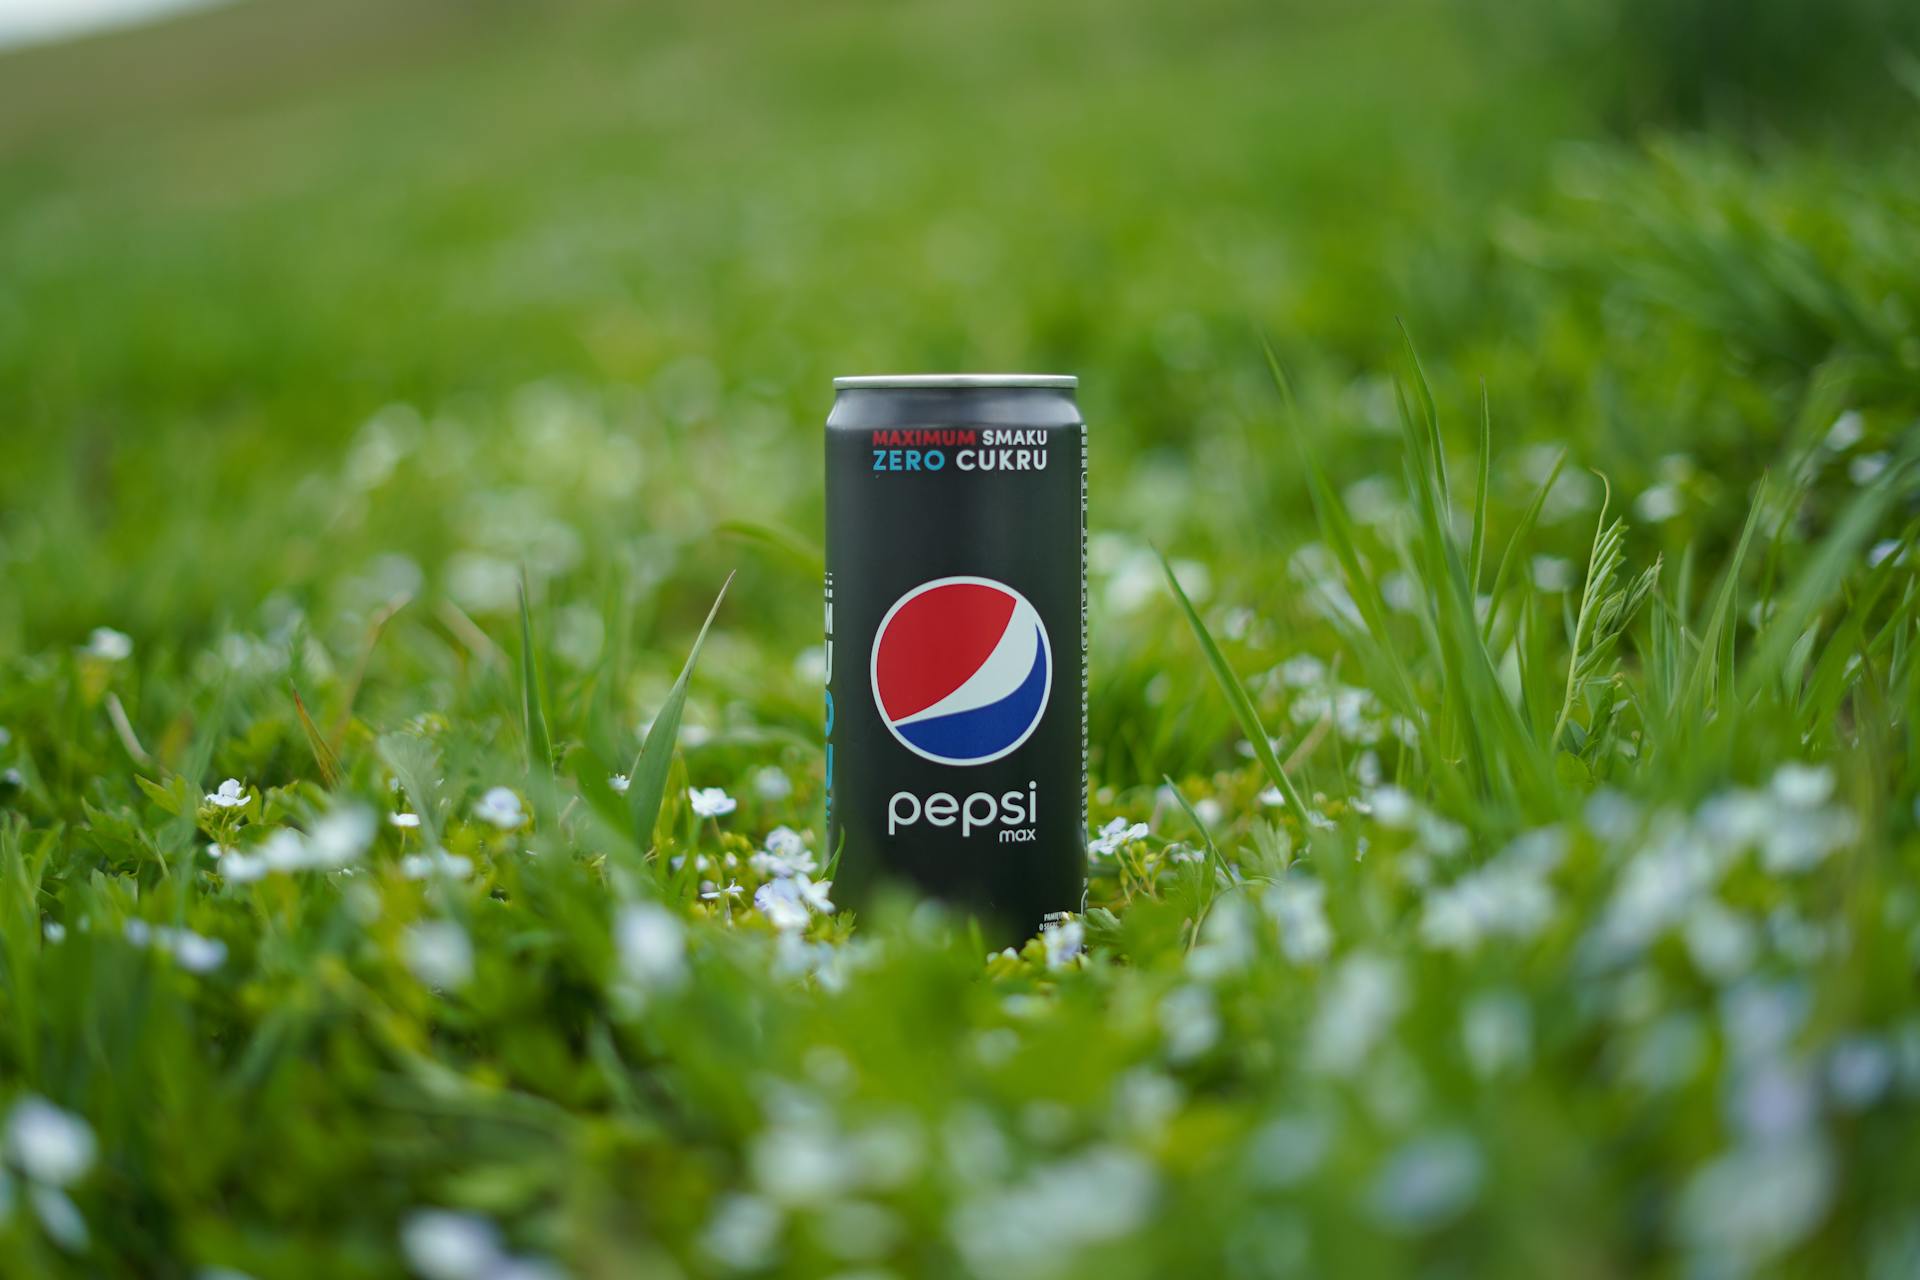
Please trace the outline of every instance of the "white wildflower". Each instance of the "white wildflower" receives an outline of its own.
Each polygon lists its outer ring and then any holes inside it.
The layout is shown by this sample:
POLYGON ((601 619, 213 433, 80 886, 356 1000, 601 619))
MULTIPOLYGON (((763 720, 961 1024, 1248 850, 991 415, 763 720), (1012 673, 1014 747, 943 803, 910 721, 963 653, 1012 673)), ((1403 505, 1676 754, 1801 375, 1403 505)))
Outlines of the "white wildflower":
POLYGON ((49 945, 57 945, 63 942, 67 936, 66 926, 58 921, 48 920, 43 925, 43 938, 49 945))
POLYGON ((220 784, 216 791, 205 795, 204 803, 221 808, 234 808, 244 806, 249 800, 248 790, 238 779, 228 778, 220 784))
POLYGON ((1545 593, 1561 593, 1569 590, 1574 584, 1574 567, 1570 561, 1560 557, 1537 555, 1531 561, 1532 576, 1535 587, 1545 593))
POLYGON ((403 937, 404 958, 409 969, 417 979, 431 989, 460 989, 472 979, 474 956, 471 940, 459 924, 451 921, 423 921, 408 927, 403 937))
POLYGON ((1277 927, 1281 949, 1289 961, 1297 965, 1318 963, 1330 953, 1334 938, 1324 910, 1325 887, 1319 881, 1293 876, 1278 880, 1267 889, 1261 899, 1262 906, 1277 927))
POLYGON ((1849 409, 1838 415, 1824 439, 1825 448, 1833 452, 1845 452, 1864 437, 1865 425, 1863 416, 1858 410, 1849 409))
POLYGON ((307 866, 321 870, 333 870, 349 866, 357 862, 370 844, 376 832, 376 821, 372 811, 360 806, 345 806, 330 811, 315 822, 305 841, 307 866))
POLYGON ((409 1213, 401 1228, 401 1246, 413 1270, 425 1280, 490 1280, 499 1264, 503 1261, 498 1233, 492 1223, 478 1215, 430 1208, 409 1213))
POLYGON ((436 875, 451 880, 465 880, 473 874, 474 866, 472 860, 462 855, 451 854, 443 848, 436 847, 423 853, 407 855, 401 859, 400 866, 403 877, 409 880, 423 880, 436 875))
POLYGON ((778 931, 805 929, 811 915, 798 893, 796 880, 791 878, 777 878, 762 884, 755 892, 754 905, 778 931))
POLYGON ((700 818, 716 818, 734 812, 738 802, 719 787, 691 788, 688 794, 693 813, 700 818))
POLYGON ((1188 1062, 1207 1052, 1218 1042, 1221 1026, 1211 990, 1203 986, 1192 984, 1173 989, 1159 1004, 1158 1021, 1166 1042, 1167 1057, 1174 1063, 1188 1062))
POLYGON ((615 794, 624 795, 628 793, 631 784, 629 776, 625 774, 614 774, 608 778, 608 786, 615 794))
POLYGON ((27 1095, 15 1103, 8 1115, 5 1138, 5 1152, 17 1169, 33 1182, 64 1189, 86 1175, 92 1167, 98 1150, 94 1135, 86 1120, 36 1095, 27 1095))
POLYGON ((1250 1183, 1262 1189, 1281 1189, 1301 1184, 1317 1170, 1329 1149, 1333 1135, 1332 1123, 1326 1115, 1316 1112, 1303 1112, 1296 1115, 1281 1116, 1265 1123, 1250 1136, 1244 1158, 1244 1164, 1250 1183))
POLYGON ((805 872, 795 876, 791 882, 794 886, 800 901, 811 910, 820 914, 833 914, 836 909, 829 897, 832 882, 824 880, 814 881, 805 872))
POLYGON ((1327 676, 1327 667, 1319 658, 1309 655, 1299 655, 1286 661, 1275 669, 1283 683, 1289 687, 1297 689, 1311 688, 1324 682, 1327 676))
POLYGON ((1111 856, 1124 846, 1146 838, 1150 829, 1146 823, 1129 821, 1123 817, 1116 817, 1106 824, 1088 843, 1089 856, 1096 857, 1111 856))
POLYGON ((1879 1101, 1893 1082, 1896 1069, 1894 1055, 1879 1041, 1864 1035, 1841 1040, 1832 1047, 1827 1064, 1827 1084, 1836 1102, 1848 1110, 1863 1110, 1879 1101))
POLYGON ((32 1184, 28 1190, 28 1200, 42 1228, 53 1241, 69 1253, 79 1253, 88 1247, 89 1233, 79 1209, 63 1189, 45 1184, 32 1184))
POLYGON ((1391 1230, 1412 1233, 1429 1231, 1451 1222, 1473 1203, 1483 1178, 1483 1162, 1477 1147, 1467 1134, 1449 1132, 1419 1138, 1403 1147, 1391 1157, 1375 1181, 1369 1199, 1375 1217, 1391 1230))
POLYGON ((1422 811, 1418 803, 1410 793, 1397 786, 1389 784, 1375 788, 1367 797, 1375 821, 1389 829, 1410 829, 1422 811))
POLYGON ((1757 951, 1756 930, 1746 919, 1718 901, 1709 899, 1696 906, 1685 920, 1683 935, 1688 951, 1696 967, 1707 977, 1717 982, 1726 982, 1742 976, 1752 967, 1757 951))
POLYGON ((760 1270, 771 1261, 783 1224, 782 1212, 763 1196, 731 1192, 718 1198, 712 1215, 700 1235, 700 1248, 715 1260, 736 1271, 760 1270))
POLYGON ((757 852, 749 858, 749 865, 763 877, 784 878, 802 874, 812 874, 817 868, 814 858, 799 833, 783 825, 775 828, 766 838, 764 850, 757 852))
POLYGON ((1421 936, 1428 946, 1467 953, 1492 936, 1526 940, 1536 935, 1552 921, 1555 899, 1537 866, 1502 857, 1427 895, 1421 919, 1421 936))
POLYGON ((1644 523, 1653 524, 1665 522, 1677 514, 1681 507, 1680 493, 1674 485, 1662 483, 1649 488, 1640 494, 1634 504, 1635 513, 1644 523))
POLYGON ((1395 1021, 1404 1003, 1404 981, 1397 965, 1390 959, 1359 951, 1345 958, 1326 984, 1309 1031, 1308 1066, 1326 1075, 1345 1075, 1358 1068, 1395 1021))
POLYGON ((1743 1271, 1777 1256, 1809 1235, 1824 1218, 1831 1200, 1833 1175, 1831 1158, 1818 1141, 1807 1140, 1739 1148, 1706 1165, 1688 1182, 1678 1201, 1679 1232, 1706 1258, 1738 1264, 1743 1271))
POLYGON ((1081 920, 1068 919, 1041 929, 1041 935, 1047 968, 1058 969, 1068 966, 1083 952, 1085 931, 1081 920))
POLYGON ((1475 995, 1466 1005, 1462 1015, 1462 1038, 1467 1058, 1477 1077, 1491 1079, 1525 1068, 1531 1054, 1532 1026, 1531 1012, 1524 998, 1512 992, 1486 992, 1475 995))
POLYGON ((502 830, 513 830, 523 825, 526 820, 520 797, 510 789, 500 785, 488 790, 474 808, 474 816, 502 830))
POLYGON ((412 830, 421 828, 421 819, 418 814, 410 812, 396 812, 388 815, 388 820, 391 825, 402 830, 412 830))
POLYGON ((765 801, 779 801, 793 794, 794 786, 788 774, 777 766, 767 765, 756 770, 752 776, 751 784, 756 796, 765 801))
POLYGON ((228 953, 227 944, 217 939, 211 939, 189 930, 166 930, 163 934, 164 940, 162 944, 180 967, 190 973, 202 975, 216 971, 225 963, 228 953))
POLYGON ((1798 808, 1813 808, 1823 804, 1832 796, 1835 781, 1833 771, 1824 765, 1812 765, 1796 762, 1789 762, 1777 767, 1769 787, 1773 796, 1783 804, 1798 808))
POLYGON ((267 862, 258 855, 235 849, 229 851, 219 860, 218 870, 221 877, 230 883, 237 884, 253 883, 265 877, 269 870, 267 862))
POLYGON ((686 974, 686 938, 684 926, 676 914, 661 904, 649 901, 629 903, 620 909, 614 927, 616 948, 622 977, 644 991, 676 989, 684 981, 686 974))
POLYGON ((109 662, 123 661, 132 655, 133 643, 128 635, 112 628, 102 626, 93 629, 82 652, 85 656, 109 662))
POLYGON ((948 1234, 971 1269, 981 1275, 1022 1277, 1055 1272, 1062 1257, 1072 1257, 1082 1248, 1124 1236, 1144 1223, 1157 1195, 1157 1178, 1151 1162, 1119 1147, 1096 1147, 1072 1157, 1039 1167, 1018 1184, 965 1198, 948 1218, 948 1234))
POLYGON ((1848 466, 1848 478, 1857 486, 1866 486, 1878 479, 1887 468, 1890 462, 1890 456, 1884 452, 1874 452, 1857 456, 1851 460, 1848 466))

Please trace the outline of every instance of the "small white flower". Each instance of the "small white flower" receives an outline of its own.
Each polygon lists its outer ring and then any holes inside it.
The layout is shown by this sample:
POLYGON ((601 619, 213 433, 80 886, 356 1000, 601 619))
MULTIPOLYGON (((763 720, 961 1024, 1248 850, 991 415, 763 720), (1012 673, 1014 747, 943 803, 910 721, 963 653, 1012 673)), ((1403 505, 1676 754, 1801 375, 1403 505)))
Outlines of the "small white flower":
POLYGON ((43 924, 43 937, 48 944, 57 945, 65 940, 67 933, 65 925, 56 921, 49 920, 43 924))
POLYGON ((700 896, 707 900, 718 900, 724 898, 730 900, 740 897, 744 892, 743 887, 736 881, 730 881, 722 887, 709 882, 703 887, 700 896))
POLYGON ((1574 581, 1574 567, 1571 562, 1563 558, 1537 554, 1532 560, 1532 576, 1536 588, 1547 593, 1560 593, 1570 589, 1574 581))
POLYGON ((629 904, 620 909, 614 928, 616 948, 623 977, 644 990, 677 988, 686 976, 686 930, 676 913, 657 903, 642 901, 629 904))
POLYGON ((84 1177, 94 1163, 97 1147, 94 1134, 84 1119, 36 1095, 27 1095, 16 1102, 7 1119, 5 1151, 17 1168, 31 1181, 54 1187, 66 1187, 84 1177))
POLYGON ((779 878, 764 883, 755 891, 754 904, 777 930, 784 931, 804 929, 809 921, 810 913, 798 893, 796 880, 789 878, 779 878))
POLYGON ((1835 420, 1825 438, 1825 447, 1834 452, 1843 452, 1859 442, 1864 434, 1865 425, 1863 415, 1857 410, 1850 409, 1841 413, 1835 420))
POLYGON ((1374 1213, 1389 1229, 1412 1233, 1434 1229, 1454 1219, 1477 1198, 1484 1166, 1477 1147, 1465 1133, 1444 1133, 1421 1138, 1400 1149, 1386 1164, 1372 1189, 1371 1202, 1374 1213))
POLYGON ((1889 455, 1883 451, 1855 456, 1848 465, 1848 476, 1855 485, 1863 487, 1870 484, 1884 472, 1889 464, 1889 455))
POLYGON ((755 793, 760 799, 768 801, 778 801, 791 795, 794 789, 792 781, 786 773, 776 766, 769 765, 756 770, 752 777, 752 786, 755 793))
POLYGON ((103 626, 94 628, 90 634, 87 644, 82 651, 86 656, 110 662, 118 662, 130 657, 133 650, 133 643, 130 637, 115 629, 103 626))
POLYGON ((1825 803, 1833 794, 1835 779, 1832 770, 1826 766, 1789 762, 1778 767, 1770 784, 1773 795, 1784 804, 1798 808, 1813 808, 1825 803))
POLYGON ((84 1218, 71 1198, 60 1188, 36 1183, 29 1188, 28 1200, 42 1228, 53 1241, 69 1253, 80 1253, 89 1244, 89 1234, 84 1218))
POLYGON ((247 790, 238 779, 230 778, 221 783, 217 791, 205 795, 205 803, 222 808, 233 808, 245 805, 249 798, 247 790))
POLYGON ((1068 966, 1084 951, 1084 924, 1080 920, 1069 919, 1042 929, 1041 936, 1045 953, 1045 961, 1049 969, 1059 969, 1068 966))
POLYGON ((421 825, 421 819, 419 815, 411 812, 397 812, 389 815, 388 820, 391 825, 399 829, 408 830, 418 829, 421 825))
POLYGON ((609 777, 608 782, 609 787, 615 794, 624 795, 628 793, 631 783, 629 776, 624 774, 614 774, 609 777))
POLYGON ((423 880, 436 875, 455 880, 464 880, 472 875, 474 868, 473 861, 462 855, 452 855, 442 848, 437 847, 424 853, 404 856, 400 863, 402 874, 407 880, 423 880))
POLYGON ((330 870, 345 867, 357 862, 375 836, 376 824, 372 811, 358 806, 337 808, 317 820, 305 840, 307 864, 317 869, 330 870))
POLYGON ((251 883, 264 878, 270 868, 262 857, 235 849, 227 851, 219 861, 218 870, 223 879, 235 884, 251 883))
POLYGON ((162 943, 181 968, 192 974, 207 974, 219 969, 227 959, 228 949, 223 941, 208 938, 188 930, 167 930, 162 943))
POLYGON ((1112 856, 1122 847, 1146 838, 1150 830, 1146 823, 1137 822, 1129 823, 1125 817, 1117 817, 1105 825, 1096 836, 1088 840, 1089 855, 1096 857, 1112 856))
POLYGON ((804 872, 793 878, 799 900, 807 907, 820 914, 833 914, 836 908, 828 896, 831 888, 831 881, 824 880, 814 881, 804 872))
POLYGON ((1678 490, 1671 484, 1658 484, 1642 492, 1635 502, 1635 512, 1641 520, 1651 524, 1665 522, 1680 512, 1681 500, 1678 490))
POLYGON ((419 981, 433 989, 458 989, 471 980, 474 963, 473 947, 468 935, 458 924, 450 921, 424 921, 410 926, 403 937, 404 958, 409 969, 419 981))
POLYGON ((497 786, 488 790, 474 808, 474 816, 502 830, 512 830, 523 825, 526 819, 519 796, 509 788, 497 786))
POLYGON ((1187 985, 1175 989, 1162 1000, 1158 1012, 1158 1021, 1165 1036, 1167 1056, 1175 1063, 1189 1062, 1207 1052, 1218 1041, 1221 1025, 1212 994, 1205 986, 1187 985))
POLYGON ((401 1244, 411 1266, 425 1280, 487 1280, 503 1260, 497 1230, 485 1219, 474 1214, 432 1209, 412 1212, 402 1225, 401 1244))
POLYGON ((1324 910, 1325 888, 1320 882, 1295 876, 1276 881, 1261 897, 1261 905, 1278 927, 1280 945, 1287 958, 1294 964, 1314 964, 1325 958, 1331 949, 1334 938, 1324 910))
POLYGON ((700 818, 716 818, 733 812, 737 807, 737 801, 719 787, 691 788, 688 794, 694 814, 700 818))

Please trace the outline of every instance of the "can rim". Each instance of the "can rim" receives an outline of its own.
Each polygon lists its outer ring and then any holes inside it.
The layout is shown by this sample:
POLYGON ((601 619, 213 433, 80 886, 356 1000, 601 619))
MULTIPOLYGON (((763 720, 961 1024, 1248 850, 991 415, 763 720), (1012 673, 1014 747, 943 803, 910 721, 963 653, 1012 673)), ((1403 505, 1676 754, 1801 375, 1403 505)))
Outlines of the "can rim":
POLYGON ((1076 375, 1011 373, 938 373, 933 374, 870 375, 837 377, 833 380, 836 389, 953 389, 976 388, 1037 388, 1076 389, 1079 382, 1076 375))

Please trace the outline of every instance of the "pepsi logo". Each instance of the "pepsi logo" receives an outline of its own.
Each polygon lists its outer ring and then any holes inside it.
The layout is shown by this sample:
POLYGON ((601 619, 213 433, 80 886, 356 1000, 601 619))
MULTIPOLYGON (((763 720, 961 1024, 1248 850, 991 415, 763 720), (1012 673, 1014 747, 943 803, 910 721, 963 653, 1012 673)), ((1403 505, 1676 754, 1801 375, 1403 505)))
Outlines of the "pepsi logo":
POLYGON ((931 580, 903 594, 882 618, 872 650, 871 675, 875 704, 887 728, 905 748, 924 758, 947 765, 979 765, 1003 758, 1023 744, 1039 724, 1050 694, 1052 667, 1049 640, 1039 614, 1023 595, 1002 583, 984 578, 959 576, 931 580))

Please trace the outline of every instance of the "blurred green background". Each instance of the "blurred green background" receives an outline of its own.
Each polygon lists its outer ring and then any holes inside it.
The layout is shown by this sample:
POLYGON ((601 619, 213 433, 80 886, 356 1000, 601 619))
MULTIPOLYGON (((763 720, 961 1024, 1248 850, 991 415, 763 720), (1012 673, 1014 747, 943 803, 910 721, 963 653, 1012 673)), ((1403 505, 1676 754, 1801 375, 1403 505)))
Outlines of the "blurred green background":
POLYGON ((448 592, 484 624, 511 605, 507 570, 527 559, 539 592, 590 593, 638 571, 674 635, 691 625, 725 569, 743 570, 735 621, 773 648, 810 642, 812 583, 713 530, 743 520, 818 537, 817 428, 836 372, 1051 367, 1079 372, 1095 437, 1092 521, 1108 560, 1135 566, 1144 541, 1205 558, 1236 601, 1274 609, 1273 555, 1296 540, 1307 508, 1259 347, 1270 339, 1301 390, 1329 465, 1343 482, 1376 471, 1401 320, 1425 349, 1443 397, 1468 421, 1481 379, 1493 392, 1509 495, 1524 498, 1523 442, 1551 441, 1634 494, 1678 466, 1700 490, 1675 538, 1737 529, 1723 462, 1752 475, 1788 434, 1804 378, 1837 354, 1870 361, 1862 375, 1911 387, 1910 170, 1847 160, 1905 149, 1914 131, 1905 5, 1572 4, 1528 10, 1433 0, 1353 4, 1197 4, 243 5, 4 59, 0 92, 0 404, 10 444, 0 482, 0 646, 30 652, 108 623, 170 653, 298 610, 351 627, 392 595, 448 592))

